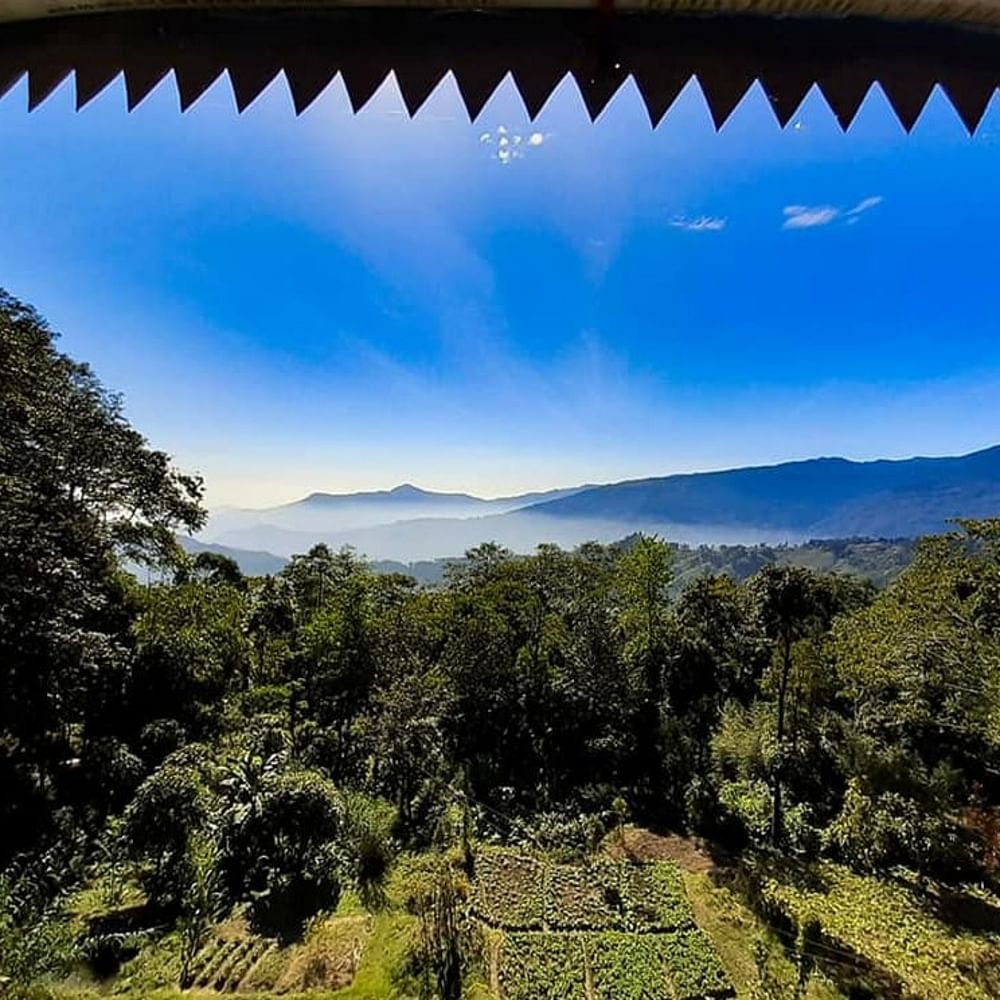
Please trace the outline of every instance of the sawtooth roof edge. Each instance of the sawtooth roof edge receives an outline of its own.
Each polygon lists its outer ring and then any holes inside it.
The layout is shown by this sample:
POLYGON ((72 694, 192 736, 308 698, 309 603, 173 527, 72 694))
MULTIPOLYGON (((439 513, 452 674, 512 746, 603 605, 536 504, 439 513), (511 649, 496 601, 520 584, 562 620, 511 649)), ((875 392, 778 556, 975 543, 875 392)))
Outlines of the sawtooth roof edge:
POLYGON ((912 129, 936 84, 940 85, 970 133, 976 129, 1000 81, 1000 2, 957 4, 927 0, 902 4, 864 2, 865 10, 920 9, 921 17, 856 16, 858 0, 822 4, 766 0, 724 5, 712 0, 697 13, 657 9, 430 9, 411 6, 200 8, 100 12, 0 23, 0 98, 27 73, 29 109, 39 107, 71 73, 75 78, 77 107, 83 107, 123 74, 129 110, 136 106, 171 73, 183 111, 225 72, 238 110, 243 111, 280 74, 285 77, 296 113, 302 113, 339 73, 354 111, 362 108, 390 73, 394 74, 408 113, 415 114, 444 77, 451 72, 471 120, 476 118, 503 79, 509 75, 533 119, 568 73, 574 80, 590 117, 596 118, 628 77, 633 79, 655 128, 691 77, 696 77, 716 127, 722 126, 753 84, 759 81, 781 127, 787 124, 813 85, 818 87, 842 128, 848 129, 870 88, 878 82, 904 129, 912 129), (789 16, 791 12, 821 7, 837 16, 789 16), (998 28, 968 18, 991 9, 998 28))

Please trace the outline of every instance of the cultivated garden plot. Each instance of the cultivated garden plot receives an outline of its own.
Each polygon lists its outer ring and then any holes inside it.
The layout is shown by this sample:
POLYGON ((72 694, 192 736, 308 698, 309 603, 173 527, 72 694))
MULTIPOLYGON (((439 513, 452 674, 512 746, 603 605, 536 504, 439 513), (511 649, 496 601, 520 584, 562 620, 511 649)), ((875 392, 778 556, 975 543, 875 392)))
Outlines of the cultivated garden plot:
POLYGON ((679 869, 671 862, 637 863, 605 859, 585 865, 552 864, 539 858, 500 850, 489 850, 478 855, 473 903, 477 917, 489 925, 507 930, 574 930, 667 931, 695 926, 679 869))
POLYGON ((503 1000, 689 1000, 732 997, 734 990, 708 938, 698 929, 661 933, 591 932, 513 932, 504 935, 498 951, 498 977, 503 1000))
POLYGON ((477 917, 489 925, 515 930, 540 930, 543 923, 545 864, 536 858, 502 850, 486 850, 477 855, 474 903, 477 917))
POLYGON ((234 992, 241 990, 250 973, 266 955, 274 951, 276 944, 267 938, 225 939, 220 937, 212 939, 200 951, 195 960, 192 985, 198 989, 220 992, 234 992))
POLYGON ((504 1000, 685 1000, 733 996, 733 988, 709 938, 696 926, 679 870, 670 861, 645 864, 604 860, 587 865, 558 865, 511 852, 493 851, 479 855, 473 900, 476 916, 502 933, 493 959, 497 964, 494 979, 504 1000))

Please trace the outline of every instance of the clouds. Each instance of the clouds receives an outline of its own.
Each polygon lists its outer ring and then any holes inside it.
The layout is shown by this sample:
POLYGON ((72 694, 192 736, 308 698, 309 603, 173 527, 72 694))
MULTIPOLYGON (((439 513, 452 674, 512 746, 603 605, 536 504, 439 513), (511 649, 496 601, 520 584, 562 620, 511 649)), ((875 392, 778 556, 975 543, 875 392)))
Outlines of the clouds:
POLYGON ((784 229, 804 229, 827 225, 837 219, 840 213, 839 209, 829 206, 821 206, 811 207, 799 205, 789 205, 784 208, 785 221, 783 225, 784 229))
POLYGON ((681 215, 671 220, 670 226, 690 232, 716 232, 725 229, 728 220, 724 217, 702 216, 691 218, 681 215))
POLYGON ((783 213, 785 220, 782 228, 792 230, 806 229, 824 226, 839 221, 849 224, 855 224, 861 215, 882 203, 884 197, 877 195, 864 198, 851 208, 845 209, 829 205, 809 206, 796 204, 785 206, 783 213))
POLYGON ((864 212, 881 204, 884 200, 882 196, 871 196, 863 199, 855 206, 844 214, 850 217, 858 216, 864 212))
POLYGON ((551 133, 544 133, 536 131, 524 134, 511 132, 507 127, 501 124, 491 131, 485 131, 479 135, 479 144, 496 149, 491 158, 496 160, 502 165, 508 165, 517 160, 523 159, 527 151, 541 148, 551 137, 551 133))
MULTIPOLYGON (((782 211, 784 220, 781 228, 789 230, 801 230, 827 226, 836 223, 850 225, 857 223, 861 216, 880 205, 884 199, 881 195, 872 195, 864 198, 849 208, 827 204, 812 205, 792 204, 785 206, 782 211)), ((689 232, 720 232, 728 227, 729 217, 708 215, 690 216, 682 214, 673 217, 669 223, 670 227, 689 232)))

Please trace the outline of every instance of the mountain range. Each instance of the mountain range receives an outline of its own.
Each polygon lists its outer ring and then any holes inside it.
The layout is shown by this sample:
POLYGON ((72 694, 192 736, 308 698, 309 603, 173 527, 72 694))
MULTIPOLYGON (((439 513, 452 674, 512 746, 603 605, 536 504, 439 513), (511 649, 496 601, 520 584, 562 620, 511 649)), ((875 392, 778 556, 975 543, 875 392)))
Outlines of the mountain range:
POLYGON ((518 551, 529 551, 544 541, 571 547, 587 540, 611 541, 637 531, 653 532, 683 544, 792 544, 813 538, 909 538, 947 530, 950 518, 1000 516, 1000 445, 964 456, 859 462, 840 458, 823 458, 713 472, 682 474, 489 499, 463 493, 435 493, 407 484, 388 491, 346 494, 314 493, 294 503, 261 510, 227 509, 214 512, 200 542, 230 553, 249 551, 259 564, 264 556, 287 557, 321 541, 335 547, 348 544, 372 559, 409 562, 455 556, 484 541, 495 541, 518 551))

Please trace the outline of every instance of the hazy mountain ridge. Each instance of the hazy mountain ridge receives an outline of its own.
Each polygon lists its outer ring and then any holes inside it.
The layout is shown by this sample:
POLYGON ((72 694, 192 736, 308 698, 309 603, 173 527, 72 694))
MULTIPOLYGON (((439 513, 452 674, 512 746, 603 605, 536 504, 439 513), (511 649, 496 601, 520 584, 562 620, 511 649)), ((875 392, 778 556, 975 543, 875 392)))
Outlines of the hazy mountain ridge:
POLYGON ((554 517, 581 518, 599 514, 601 518, 701 525, 740 524, 826 537, 862 534, 912 536, 943 529, 948 518, 1000 512, 1000 446, 958 457, 856 462, 840 458, 823 458, 758 467, 644 479, 597 487, 531 507, 532 511, 554 517), (865 522, 880 518, 889 526, 885 508, 905 503, 906 515, 893 531, 871 531, 865 522))
POLYGON ((466 518, 506 513, 536 504, 565 498, 588 486, 551 490, 487 499, 465 493, 441 493, 422 489, 411 484, 404 484, 389 490, 340 494, 314 492, 299 500, 273 507, 260 509, 226 508, 213 512, 204 536, 215 542, 242 547, 270 549, 289 553, 301 550, 300 542, 289 539, 290 549, 281 538, 284 533, 306 534, 318 541, 340 532, 357 530, 404 521, 415 521, 430 518, 466 518))
POLYGON ((234 548, 267 551, 286 557, 321 541, 335 548, 349 544, 373 560, 426 561, 455 556, 484 541, 494 541, 520 552, 532 551, 542 541, 569 548, 588 540, 610 542, 641 530, 689 545, 796 544, 811 538, 908 538, 947 530, 950 518, 1000 515, 1000 446, 958 457, 857 462, 841 458, 823 458, 722 471, 676 475, 487 500, 468 494, 438 494, 406 484, 394 490, 363 494, 313 494, 290 505, 258 511, 216 514, 205 536, 209 541, 234 548))
POLYGON ((212 552, 233 559, 245 575, 254 576, 274 575, 284 568, 288 560, 271 552, 242 549, 216 544, 203 542, 188 536, 178 536, 178 542, 185 551, 191 555, 196 555, 201 552, 212 552))

